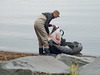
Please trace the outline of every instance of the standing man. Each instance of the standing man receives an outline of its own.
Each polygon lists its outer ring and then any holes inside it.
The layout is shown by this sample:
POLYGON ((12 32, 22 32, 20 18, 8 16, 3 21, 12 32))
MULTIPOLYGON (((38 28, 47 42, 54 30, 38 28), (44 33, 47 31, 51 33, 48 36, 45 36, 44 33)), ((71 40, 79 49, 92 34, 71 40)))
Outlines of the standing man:
POLYGON ((54 27, 56 25, 49 24, 52 19, 59 17, 60 14, 58 10, 56 10, 52 13, 42 13, 35 22, 34 24, 34 28, 37 36, 38 37, 39 45, 39 54, 50 54, 48 40, 48 36, 50 36, 49 29, 48 27, 52 27, 50 26, 54 27))

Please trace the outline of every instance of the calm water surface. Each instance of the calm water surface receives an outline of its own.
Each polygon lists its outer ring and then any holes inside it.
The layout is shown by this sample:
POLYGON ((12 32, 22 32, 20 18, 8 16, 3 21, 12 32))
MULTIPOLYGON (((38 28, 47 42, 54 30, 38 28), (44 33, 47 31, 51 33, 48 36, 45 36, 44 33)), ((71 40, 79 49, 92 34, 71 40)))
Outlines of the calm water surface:
POLYGON ((43 12, 51 12, 55 10, 56 9, 60 11, 61 13, 60 18, 54 19, 51 23, 56 25, 58 26, 65 31, 64 39, 65 37, 67 41, 72 41, 70 42, 76 41, 81 42, 84 48, 81 53, 87 55, 92 55, 99 56, 100 54, 100 0, 0 0, 0 50, 9 51, 19 52, 34 53, 38 53, 38 43, 37 38, 35 34, 33 26, 34 22, 39 15, 43 12))

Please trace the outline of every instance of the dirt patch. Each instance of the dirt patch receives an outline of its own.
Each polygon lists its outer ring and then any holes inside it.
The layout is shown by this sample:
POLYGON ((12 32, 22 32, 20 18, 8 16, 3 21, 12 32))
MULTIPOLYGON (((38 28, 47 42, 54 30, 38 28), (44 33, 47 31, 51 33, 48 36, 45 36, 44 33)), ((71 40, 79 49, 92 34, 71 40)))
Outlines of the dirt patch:
POLYGON ((0 61, 7 61, 18 58, 28 56, 39 56, 39 54, 27 53, 23 53, 11 52, 0 51, 0 61))

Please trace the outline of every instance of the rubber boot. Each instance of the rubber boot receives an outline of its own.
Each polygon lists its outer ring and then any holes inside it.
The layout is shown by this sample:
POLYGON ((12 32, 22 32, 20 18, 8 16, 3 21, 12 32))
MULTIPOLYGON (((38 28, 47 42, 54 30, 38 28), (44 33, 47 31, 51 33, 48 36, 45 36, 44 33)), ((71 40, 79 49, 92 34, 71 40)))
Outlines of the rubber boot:
POLYGON ((50 55, 50 51, 49 48, 44 48, 44 51, 46 55, 50 55))
POLYGON ((39 48, 39 53, 40 55, 44 55, 43 50, 43 48, 39 48))

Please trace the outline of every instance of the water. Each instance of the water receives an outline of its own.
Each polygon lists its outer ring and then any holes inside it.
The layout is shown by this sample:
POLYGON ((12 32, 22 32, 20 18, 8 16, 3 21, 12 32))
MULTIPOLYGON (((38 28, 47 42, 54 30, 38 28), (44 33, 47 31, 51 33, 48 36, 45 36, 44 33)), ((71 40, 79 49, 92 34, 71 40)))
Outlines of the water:
POLYGON ((100 32, 100 20, 100 0, 0 0, 0 50, 17 52, 36 53, 38 53, 38 43, 37 39, 33 26, 34 22, 39 15, 43 12, 51 12, 55 10, 56 9, 60 11, 61 13, 60 18, 54 19, 51 23, 56 25, 58 26, 65 31, 64 39, 65 37, 67 41, 78 41, 82 44, 84 48, 81 53, 84 54, 88 55, 92 55, 99 56, 100 54, 100 32))

